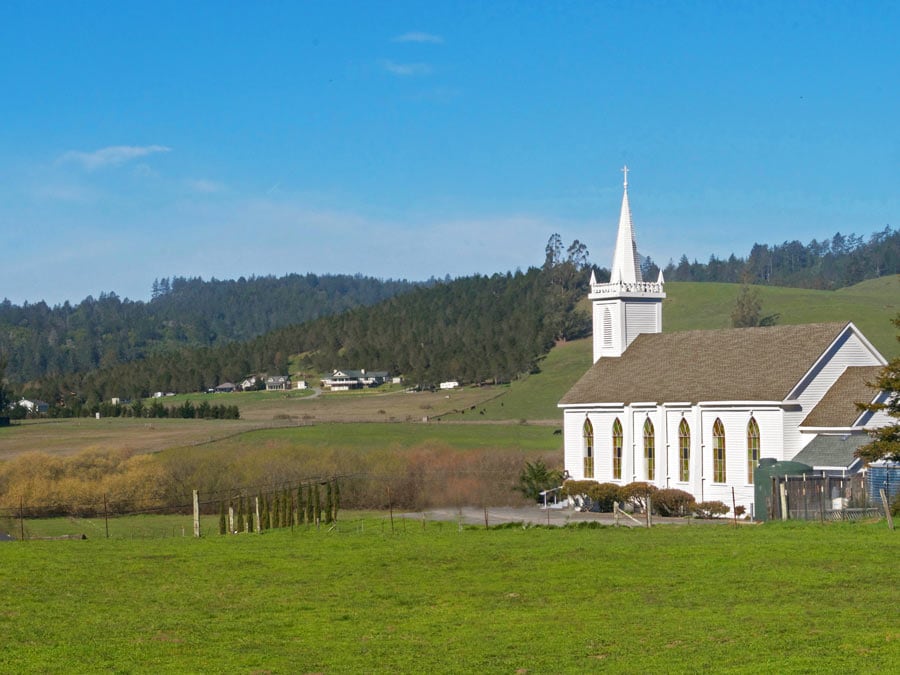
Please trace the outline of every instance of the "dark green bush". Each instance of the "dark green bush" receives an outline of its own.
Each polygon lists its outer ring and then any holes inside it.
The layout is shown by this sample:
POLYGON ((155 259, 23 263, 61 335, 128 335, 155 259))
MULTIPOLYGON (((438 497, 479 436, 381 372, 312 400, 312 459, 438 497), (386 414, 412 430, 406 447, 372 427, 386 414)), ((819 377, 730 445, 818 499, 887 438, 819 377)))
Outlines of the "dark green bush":
POLYGON ((726 504, 720 501, 705 501, 696 504, 693 509, 695 517, 705 519, 711 519, 721 515, 727 514, 730 509, 726 504))
POLYGON ((618 502, 622 500, 622 489, 618 484, 608 483, 594 483, 589 489, 587 494, 598 508, 602 512, 609 512, 613 511, 614 503, 618 502))
POLYGON ((624 486, 621 490, 621 496, 623 500, 632 504, 637 510, 646 510, 647 504, 647 498, 654 495, 658 492, 658 488, 650 483, 646 482, 633 482, 624 486))
POLYGON ((668 488, 659 490, 652 495, 652 506, 655 513, 664 517, 673 517, 690 515, 695 504, 695 498, 689 493, 679 489, 672 489, 668 488))

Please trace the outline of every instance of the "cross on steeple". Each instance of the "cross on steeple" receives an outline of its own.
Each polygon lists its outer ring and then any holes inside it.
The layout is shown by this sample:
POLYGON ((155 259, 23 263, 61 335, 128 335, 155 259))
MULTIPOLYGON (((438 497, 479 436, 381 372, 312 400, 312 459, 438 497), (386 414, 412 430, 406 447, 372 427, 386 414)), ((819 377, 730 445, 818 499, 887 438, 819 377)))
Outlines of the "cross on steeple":
POLYGON ((628 185, 627 179, 627 175, 629 170, 627 166, 627 165, 623 166, 622 171, 624 175, 624 188, 627 189, 628 185))

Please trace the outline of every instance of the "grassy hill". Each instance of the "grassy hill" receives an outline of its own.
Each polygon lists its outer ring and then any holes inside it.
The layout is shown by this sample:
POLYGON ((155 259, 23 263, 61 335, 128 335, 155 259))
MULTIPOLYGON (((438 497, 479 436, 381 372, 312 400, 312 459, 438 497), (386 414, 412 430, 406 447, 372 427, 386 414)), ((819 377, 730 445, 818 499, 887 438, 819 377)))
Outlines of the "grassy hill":
MULTIPOLYGON (((896 330, 890 321, 900 310, 900 275, 870 280, 835 291, 823 291, 793 288, 758 286, 764 314, 779 313, 778 324, 796 324, 837 321, 852 321, 887 358, 900 354, 900 344, 896 339, 896 330)), ((667 299, 664 303, 663 322, 665 331, 724 328, 730 327, 730 314, 741 285, 718 283, 672 282, 666 284, 667 299)))
MULTIPOLYGON (((896 338, 896 330, 890 320, 900 311, 900 275, 871 280, 836 291, 758 286, 764 314, 779 313, 778 324, 796 324, 837 321, 852 321, 888 359, 900 354, 900 343, 896 338)), ((526 419, 531 420, 560 420, 556 403, 591 364, 592 344, 589 338, 561 344, 554 348, 542 362, 539 373, 526 376, 512 383, 497 397, 478 407, 479 419, 492 420, 526 419)), ((731 325, 730 315, 741 285, 721 283, 671 282, 666 284, 667 297, 663 309, 664 332, 727 328, 731 325)), ((590 302, 586 299, 578 306, 585 311, 590 311, 590 302)), ((447 415, 444 419, 454 419, 460 415, 447 415)))

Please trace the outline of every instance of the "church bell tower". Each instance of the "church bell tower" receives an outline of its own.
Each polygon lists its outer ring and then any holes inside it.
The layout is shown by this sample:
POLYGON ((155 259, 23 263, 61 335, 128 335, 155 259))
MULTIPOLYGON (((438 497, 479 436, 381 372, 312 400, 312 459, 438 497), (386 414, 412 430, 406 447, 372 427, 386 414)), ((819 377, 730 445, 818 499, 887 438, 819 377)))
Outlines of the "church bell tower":
POLYGON ((658 333, 662 331, 662 300, 667 296, 663 290, 664 280, 661 270, 657 282, 647 282, 643 280, 640 265, 640 260, 635 240, 628 195, 627 166, 623 168, 624 178, 624 191, 615 250, 609 283, 598 283, 592 271, 589 298, 592 302, 593 324, 593 362, 603 357, 620 357, 633 340, 641 333, 658 333))

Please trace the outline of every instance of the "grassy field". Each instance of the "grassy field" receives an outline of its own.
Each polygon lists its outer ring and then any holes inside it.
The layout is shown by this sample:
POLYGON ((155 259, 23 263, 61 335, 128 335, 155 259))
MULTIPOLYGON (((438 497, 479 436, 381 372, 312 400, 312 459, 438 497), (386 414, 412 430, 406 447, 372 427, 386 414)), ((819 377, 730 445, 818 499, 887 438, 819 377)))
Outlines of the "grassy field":
POLYGON ((0 545, 3 650, 0 665, 4 672, 136 671, 141 672, 353 673, 360 672, 693 672, 897 672, 900 667, 900 571, 897 566, 900 539, 883 524, 775 525, 740 527, 659 527, 652 529, 458 529, 455 523, 411 524, 393 534, 377 519, 349 521, 334 531, 302 529, 228 537, 29 542, 0 545))
MULTIPOLYGON (((891 321, 900 311, 900 275, 875 279, 835 291, 820 291, 804 289, 758 286, 764 315, 778 313, 778 324, 798 324, 837 321, 852 321, 887 358, 900 354, 900 344, 896 339, 897 332, 891 321)), ((665 331, 725 328, 730 327, 730 314, 740 288, 738 284, 671 282, 665 286, 668 297, 664 302, 663 323, 665 331)))

